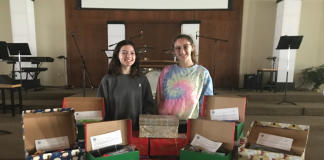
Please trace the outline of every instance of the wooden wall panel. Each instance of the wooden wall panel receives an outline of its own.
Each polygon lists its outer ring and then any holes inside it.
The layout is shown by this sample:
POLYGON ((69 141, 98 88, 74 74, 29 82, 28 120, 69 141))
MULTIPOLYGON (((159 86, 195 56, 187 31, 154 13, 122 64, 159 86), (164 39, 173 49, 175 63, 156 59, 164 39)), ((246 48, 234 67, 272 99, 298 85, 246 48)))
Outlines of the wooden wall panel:
POLYGON ((126 23, 126 28, 127 38, 132 37, 138 35, 142 30, 143 32, 143 38, 138 37, 134 39, 133 40, 136 46, 141 47, 145 46, 144 45, 153 47, 155 49, 151 50, 145 50, 148 52, 144 53, 139 53, 139 56, 148 58, 150 60, 173 60, 173 57, 171 53, 165 53, 164 54, 163 49, 167 49, 171 47, 171 42, 176 35, 180 34, 180 23, 126 23))
MULTIPOLYGON (((106 54, 100 50, 107 49, 107 22, 100 20, 81 20, 83 21, 75 20, 71 20, 72 25, 70 25, 70 30, 74 32, 74 36, 84 60, 88 71, 89 76, 93 84, 97 87, 101 79, 105 74, 107 70, 108 62, 106 54)), ((76 86, 82 86, 82 68, 81 70, 82 63, 77 47, 71 35, 68 35, 68 44, 69 42, 68 49, 68 70, 69 84, 72 84, 76 86)), ((86 85, 91 86, 87 78, 86 85)))
MULTIPOLYGON (((81 62, 74 42, 69 32, 74 31, 81 53, 84 57, 89 73, 91 79, 95 87, 97 87, 101 79, 105 74, 107 69, 107 59, 105 53, 100 51, 107 48, 107 21, 124 21, 126 25, 126 37, 128 38, 139 34, 142 29, 145 37, 132 39, 137 46, 153 46, 155 50, 147 50, 147 53, 141 53, 140 56, 153 60, 173 60, 172 54, 163 53, 162 50, 170 47, 171 41, 180 31, 180 22, 187 20, 197 20, 201 21, 200 30, 200 35, 229 40, 229 42, 217 42, 216 56, 214 56, 214 42, 206 39, 200 38, 200 52, 199 63, 204 66, 210 71, 215 87, 227 87, 227 79, 230 78, 234 87, 238 87, 240 49, 242 25, 243 1, 239 0, 233 0, 233 6, 234 10, 222 11, 224 10, 214 11, 207 10, 171 11, 157 11, 123 10, 76 10, 76 0, 65 1, 66 13, 67 42, 68 58, 68 83, 77 86, 82 86, 82 70, 80 70, 81 62), (214 58, 216 58, 216 73, 214 76, 214 58)), ((88 79, 87 86, 89 87, 88 79)))

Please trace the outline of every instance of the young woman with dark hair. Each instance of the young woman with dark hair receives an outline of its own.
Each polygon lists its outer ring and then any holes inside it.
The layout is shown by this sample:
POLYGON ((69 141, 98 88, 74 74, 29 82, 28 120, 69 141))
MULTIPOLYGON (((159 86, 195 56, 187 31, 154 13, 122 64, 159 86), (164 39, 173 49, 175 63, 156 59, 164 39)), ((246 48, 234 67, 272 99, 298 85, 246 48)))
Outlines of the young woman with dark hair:
POLYGON ((105 116, 104 120, 108 121, 108 120, 131 119, 132 121, 133 130, 139 130, 139 114, 155 114, 156 108, 153 99, 151 88, 148 80, 145 75, 140 74, 138 54, 135 49, 134 43, 129 40, 123 40, 118 43, 113 53, 112 61, 110 62, 107 74, 103 77, 98 88, 97 97, 103 97, 105 102, 105 116))
POLYGON ((158 110, 158 114, 169 115, 175 115, 180 119, 179 132, 182 133, 186 133, 187 125, 187 119, 192 118, 198 118, 199 114, 200 113, 204 95, 213 95, 213 85, 212 80, 209 73, 207 69, 197 64, 195 57, 195 47, 192 38, 188 35, 181 34, 174 38, 172 46, 174 54, 175 54, 179 62, 178 64, 168 66, 163 69, 159 77, 158 82, 156 94, 156 98, 158 110))

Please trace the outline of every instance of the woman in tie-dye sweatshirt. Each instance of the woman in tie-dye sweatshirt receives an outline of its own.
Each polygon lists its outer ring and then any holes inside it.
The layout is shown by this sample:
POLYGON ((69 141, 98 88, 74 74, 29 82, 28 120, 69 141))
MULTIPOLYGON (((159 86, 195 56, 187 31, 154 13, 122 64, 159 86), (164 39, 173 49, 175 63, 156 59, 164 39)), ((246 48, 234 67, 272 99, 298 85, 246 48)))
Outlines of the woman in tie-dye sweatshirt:
POLYGON ((173 52, 176 56, 179 62, 178 64, 168 66, 163 69, 159 77, 158 82, 156 93, 156 98, 158 110, 158 113, 164 115, 175 115, 180 119, 179 133, 186 133, 186 120, 190 118, 197 118, 201 110, 201 106, 203 102, 204 95, 213 95, 213 84, 208 70, 205 68, 197 64, 195 58, 195 49, 192 38, 187 35, 178 35, 173 42, 173 52))

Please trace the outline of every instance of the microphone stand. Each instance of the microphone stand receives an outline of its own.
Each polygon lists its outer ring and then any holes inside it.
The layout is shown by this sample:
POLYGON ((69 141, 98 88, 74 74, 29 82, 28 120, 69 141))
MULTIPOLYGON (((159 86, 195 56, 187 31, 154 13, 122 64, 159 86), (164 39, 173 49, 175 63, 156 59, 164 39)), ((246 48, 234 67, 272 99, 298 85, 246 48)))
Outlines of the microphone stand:
POLYGON ((81 54, 77 43, 74 36, 74 35, 73 31, 71 34, 73 38, 75 43, 78 50, 79 55, 81 59, 82 65, 81 67, 83 71, 83 94, 85 98, 85 75, 87 75, 87 77, 90 83, 92 91, 93 89, 94 91, 94 88, 91 80, 88 73, 87 68, 85 64, 85 62, 82 55, 81 54))
POLYGON ((141 34, 143 33, 140 34, 130 38, 127 39, 130 40, 143 35, 141 34))
MULTIPOLYGON (((143 33, 142 30, 140 34, 130 38, 127 39, 130 40, 140 36, 143 36, 143 33)), ((119 42, 112 44, 107 47, 111 47, 118 44, 119 42)))
POLYGON ((197 32, 196 34, 196 38, 199 37, 212 40, 215 42, 214 45, 215 43, 214 50, 214 68, 212 69, 214 69, 213 73, 214 71, 214 75, 213 79, 215 79, 216 72, 215 68, 216 68, 216 42, 219 40, 219 41, 228 42, 228 40, 218 39, 216 38, 203 36, 201 35, 197 35, 197 32))

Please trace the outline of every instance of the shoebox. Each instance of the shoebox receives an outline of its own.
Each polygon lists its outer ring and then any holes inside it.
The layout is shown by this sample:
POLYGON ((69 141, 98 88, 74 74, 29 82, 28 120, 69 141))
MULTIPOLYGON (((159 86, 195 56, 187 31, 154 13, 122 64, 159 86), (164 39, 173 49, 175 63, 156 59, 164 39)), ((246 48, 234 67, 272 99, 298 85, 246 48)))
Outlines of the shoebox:
POLYGON ((105 112, 104 107, 104 99, 101 97, 65 97, 63 101, 63 107, 61 108, 74 108, 75 112, 75 116, 77 121, 78 137, 77 136, 78 141, 78 145, 79 147, 84 149, 84 126, 83 122, 78 122, 79 120, 88 119, 99 119, 103 120, 105 112))
POLYGON ((254 121, 251 125, 248 132, 247 131, 246 138, 243 144, 238 148, 239 156, 239 160, 273 160, 305 160, 305 151, 307 143, 309 131, 309 125, 299 125, 295 124, 279 123, 259 121, 254 121), (251 147, 259 141, 258 146, 262 141, 262 144, 266 142, 259 140, 260 136, 262 138, 267 138, 267 144, 270 144, 269 141, 272 143, 277 143, 274 145, 269 145, 272 147, 277 147, 275 148, 269 148, 272 150, 259 149, 251 147), (287 138, 292 139, 292 143, 286 143, 290 141, 288 140, 276 137, 274 141, 265 135, 268 134, 287 138), (284 151, 281 147, 283 147, 284 151))
MULTIPOLYGON (((127 119, 128 120, 121 120, 109 121, 93 123, 85 123, 85 141, 86 159, 89 160, 121 160, 119 159, 126 160, 139 160, 139 151, 137 150, 133 151, 135 152, 130 152, 117 155, 113 155, 106 157, 97 157, 99 158, 93 157, 95 156, 89 152, 94 151, 92 150, 97 151, 97 149, 93 149, 92 147, 93 147, 91 143, 91 137, 101 135, 108 133, 114 132, 118 131, 119 133, 120 131, 121 141, 120 145, 129 145, 133 144, 132 139, 132 124, 131 120, 127 119)), ((105 142, 113 140, 117 140, 116 139, 113 139, 109 140, 105 140, 105 142)), ((92 138, 93 142, 96 139, 92 138)), ((102 156, 105 153, 101 153, 102 156)))
POLYGON ((178 132, 179 120, 176 116, 172 115, 149 115, 141 114, 139 117, 139 127, 140 125, 139 132, 139 137, 146 138, 178 138, 178 132))
POLYGON ((139 135, 139 131, 133 131, 132 134, 132 141, 133 143, 139 151, 140 156, 148 156, 149 154, 149 138, 140 138, 139 135))
POLYGON ((26 158, 28 160, 50 160, 58 158, 74 159, 82 155, 82 150, 76 148, 76 138, 77 136, 74 113, 74 110, 70 108, 56 108, 54 109, 46 109, 28 110, 24 111, 22 117, 23 137, 25 150, 27 155, 26 158))
MULTIPOLYGON (((234 95, 228 96, 215 95, 213 96, 204 96, 203 106, 202 113, 202 117, 204 117, 209 120, 211 120, 215 118, 216 113, 215 113, 216 109, 221 109, 238 108, 239 119, 235 121, 235 141, 241 139, 243 136, 243 132, 245 117, 246 102, 246 98, 245 97, 233 96, 234 95), (210 115, 214 113, 215 115, 210 115)), ((221 118, 225 118, 223 117, 218 117, 221 118)), ((226 114, 222 114, 220 115, 224 115, 226 114)))
MULTIPOLYGON (((215 121, 203 119, 188 119, 187 136, 187 140, 190 144, 194 139, 197 133, 198 134, 212 141, 216 142, 220 142, 222 143, 221 147, 229 151, 229 152, 226 156, 220 155, 212 155, 198 152, 194 152, 186 150, 183 147, 180 151, 180 160, 195 160, 199 159, 208 160, 231 160, 232 158, 232 153, 234 145, 234 137, 235 123, 233 122, 229 122, 215 121)), ((199 139, 199 136, 195 138, 199 139)))
POLYGON ((150 138, 150 143, 149 147, 150 147, 149 151, 149 155, 152 156, 179 156, 181 148, 185 147, 188 143, 185 134, 178 134, 181 135, 177 138, 150 138))

